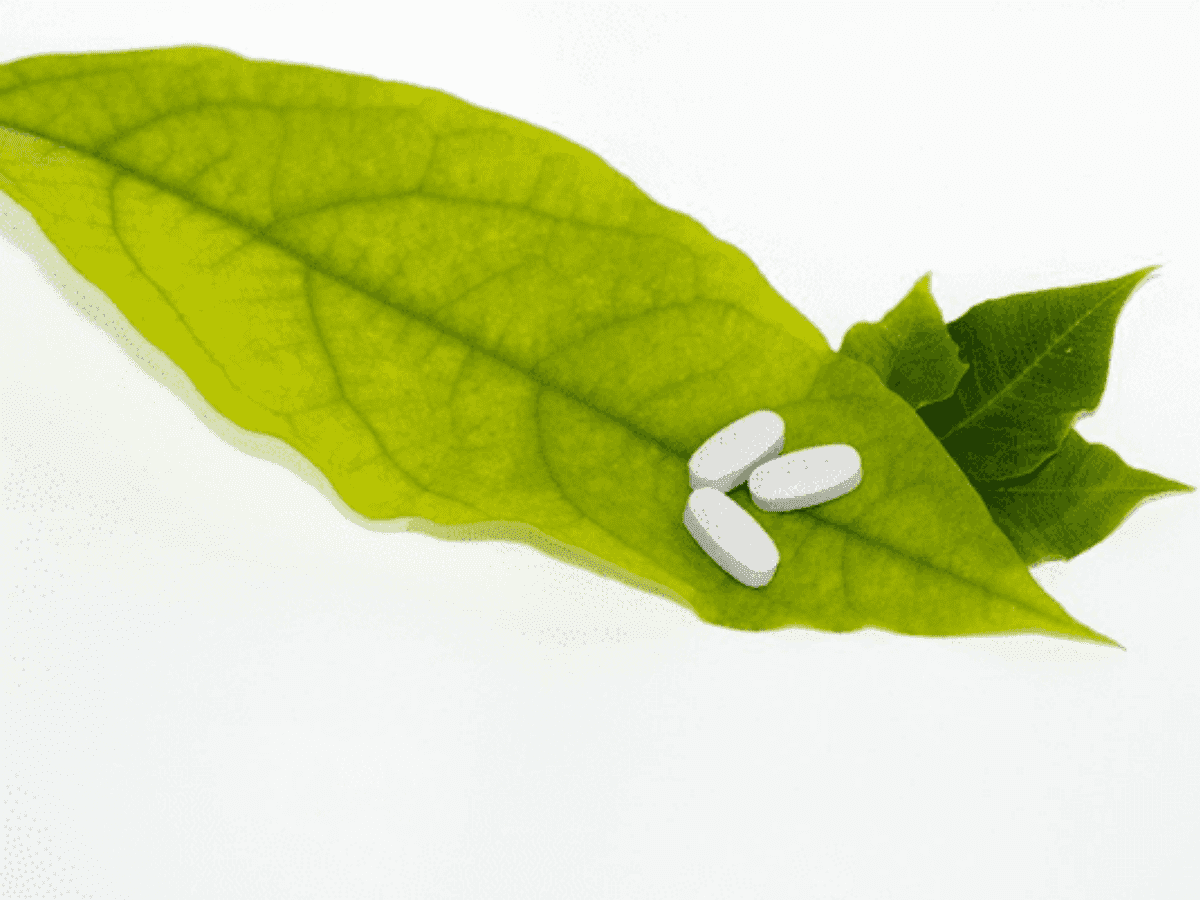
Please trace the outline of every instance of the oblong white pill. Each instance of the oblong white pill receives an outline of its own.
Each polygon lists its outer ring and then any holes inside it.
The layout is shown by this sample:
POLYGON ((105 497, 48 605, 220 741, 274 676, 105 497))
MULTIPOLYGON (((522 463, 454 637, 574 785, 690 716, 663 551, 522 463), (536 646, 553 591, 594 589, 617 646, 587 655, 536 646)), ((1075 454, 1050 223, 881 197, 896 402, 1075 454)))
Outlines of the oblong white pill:
POLYGON ((690 483, 693 490, 709 486, 725 493, 743 483, 754 469, 770 458, 777 457, 784 443, 784 420, 777 414, 768 410, 760 410, 739 419, 712 435, 692 456, 689 462, 690 483))
POLYGON ((770 536, 748 512, 718 489, 706 487, 692 491, 684 511, 684 524, 697 542, 725 571, 742 583, 750 587, 762 587, 770 582, 780 561, 778 550, 770 536))
POLYGON ((765 511, 786 511, 816 505, 843 495, 854 489, 861 482, 862 472, 861 458, 854 448, 845 444, 830 444, 800 450, 776 458, 758 467, 749 477, 749 489, 754 503, 765 511))

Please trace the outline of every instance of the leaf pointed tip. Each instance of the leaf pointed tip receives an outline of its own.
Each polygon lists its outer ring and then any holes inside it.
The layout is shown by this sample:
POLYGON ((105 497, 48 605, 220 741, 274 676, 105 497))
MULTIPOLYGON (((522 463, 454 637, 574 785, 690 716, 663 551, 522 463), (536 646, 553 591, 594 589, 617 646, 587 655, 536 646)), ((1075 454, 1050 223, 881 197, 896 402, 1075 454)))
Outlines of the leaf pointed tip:
POLYGON ((1097 632, 1093 632, 1096 636, 1095 642, 1105 646, 1111 647, 1127 653, 1127 648, 1115 640, 1097 632))
POLYGON ((1159 271, 1162 267, 1161 264, 1152 264, 1129 273, 1125 278, 1132 282, 1131 291, 1143 285, 1148 281, 1156 277, 1159 271))
POLYGON ((1125 651, 1125 647, 1115 640, 1073 619, 1071 624, 1075 627, 1068 631, 1059 632, 1060 636, 1072 639, 1101 645, 1125 651))

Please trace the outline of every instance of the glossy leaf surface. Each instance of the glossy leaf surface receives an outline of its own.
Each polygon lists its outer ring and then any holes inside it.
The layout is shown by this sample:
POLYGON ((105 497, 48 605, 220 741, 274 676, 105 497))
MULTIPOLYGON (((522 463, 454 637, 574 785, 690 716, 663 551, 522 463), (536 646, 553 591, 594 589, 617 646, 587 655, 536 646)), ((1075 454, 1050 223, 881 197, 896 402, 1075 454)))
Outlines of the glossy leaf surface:
POLYGON ((68 260, 112 299, 136 329, 177 363, 217 411, 246 429, 277 436, 311 459, 351 508, 372 519, 420 516, 453 538, 507 538, 563 549, 571 561, 664 589, 709 621, 748 630, 799 624, 839 631, 871 626, 930 635, 1032 630, 1106 640, 1071 618, 1036 584, 972 487, 914 412, 860 363, 834 354, 814 326, 774 291, 748 259, 684 215, 661 207, 594 155, 556 135, 435 91, 307 67, 252 61, 204 47, 118 54, 37 57, 0 67, 0 188, 24 205, 68 260), (860 488, 819 508, 767 514, 754 507, 744 486, 730 495, 764 526, 781 551, 780 570, 767 588, 748 589, 723 572, 688 535, 681 518, 689 492, 687 459, 711 433, 755 409, 774 409, 788 424, 784 452, 821 443, 850 443, 863 458, 860 488))
POLYGON ((1104 391, 1117 316, 1134 290, 1152 270, 1147 268, 1110 281, 1015 295, 981 303, 948 325, 949 334, 960 349, 960 359, 971 367, 951 397, 921 409, 921 417, 970 479, 982 481, 1004 480, 1028 473, 1056 452, 1081 412, 1095 410, 1104 391))
POLYGON ((930 275, 926 274, 916 283, 905 298, 876 323, 858 322, 848 330, 838 352, 862 362, 875 370, 884 384, 916 408, 951 397, 968 367, 958 359, 958 347, 951 338, 930 289, 930 275))
POLYGON ((1169 493, 1194 491, 1193 487, 1127 465, 1116 452, 1104 445, 1089 442, 1072 429, 1058 452, 1032 473, 1009 481, 975 485, 996 521, 1028 565, 1051 559, 1070 559, 1093 547, 1118 528, 1137 506, 1150 498, 1169 493))

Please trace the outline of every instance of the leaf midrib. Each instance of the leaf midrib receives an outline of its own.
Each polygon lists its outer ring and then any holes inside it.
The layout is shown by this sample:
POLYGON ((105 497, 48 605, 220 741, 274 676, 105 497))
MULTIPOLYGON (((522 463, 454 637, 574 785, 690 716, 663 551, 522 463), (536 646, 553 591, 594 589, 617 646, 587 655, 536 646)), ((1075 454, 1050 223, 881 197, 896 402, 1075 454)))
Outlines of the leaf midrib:
MULTIPOLYGON (((330 272, 318 261, 296 249, 283 245, 256 225, 242 220, 230 212, 216 208, 178 188, 137 170, 92 149, 22 126, 5 125, 10 128, 108 166, 120 175, 135 179, 186 202, 222 221, 242 229, 264 243, 335 282, 391 308, 396 307, 340 274, 330 272)), ((482 355, 488 356, 534 382, 541 388, 555 391, 609 419, 641 439, 668 454, 684 460, 691 456, 687 451, 677 449, 610 412, 558 385, 553 384, 457 334, 420 313, 397 310, 432 329, 451 336, 482 355)), ((1060 621, 1046 611, 1031 605, 1020 599, 999 593, 990 587, 906 553, 869 535, 858 532, 840 523, 833 522, 811 511, 800 510, 827 526, 835 528, 859 540, 882 548, 901 558, 943 573, 1007 602, 1021 606, 1052 622, 1060 621)), ((622 230, 544 213, 524 207, 519 207, 532 214, 604 230, 622 230)), ((430 198, 497 206, 506 205, 460 198, 441 198, 436 195, 419 194, 430 198)), ((713 302, 731 304, 712 298, 704 298, 713 302)), ((742 307, 735 307, 740 311, 754 315, 742 307)))
POLYGON ((956 432, 972 423, 975 419, 990 408, 1018 384, 1024 381, 1032 370, 1036 368, 1046 356, 1055 350, 1057 346, 1077 329, 1085 321, 1110 301, 1112 297, 1120 292, 1121 286, 1114 287, 1084 315, 1071 324, 1069 328, 1057 337, 1007 384, 998 392, 953 426, 938 439, 943 442, 956 432))
MULTIPOLYGON (((166 194, 174 196, 215 217, 252 235, 257 240, 288 256, 329 280, 363 295, 436 331, 454 338, 473 351, 490 358, 529 379, 541 387, 551 389, 612 420, 645 441, 673 456, 684 459, 690 456, 688 452, 673 446, 562 386, 550 383, 536 373, 525 369, 489 348, 483 347, 418 311, 400 308, 380 297, 370 288, 356 283, 346 276, 328 270, 321 261, 295 248, 285 245, 254 223, 244 220, 232 213, 215 207, 183 190, 90 149, 28 128, 6 126, 107 165, 120 175, 138 180, 166 194)), ((458 203, 472 203, 482 206, 519 208, 533 215, 608 231, 624 230, 572 219, 510 204, 496 203, 413 192, 415 196, 458 203)), ((701 298, 711 302, 732 305, 725 301, 712 298, 701 298)), ((279 220, 284 221, 313 213, 306 212, 279 220)), ((342 202, 369 202, 372 198, 342 202)), ((737 306, 739 311, 752 315, 749 311, 737 306)))
MULTIPOLYGON (((1024 609, 1050 622, 1062 622, 1048 611, 1035 606, 1022 599, 999 593, 990 587, 971 580, 957 573, 936 565, 925 558, 920 558, 904 552, 873 537, 856 532, 839 523, 832 522, 813 512, 806 512, 823 524, 838 529, 865 543, 881 548, 894 555, 943 574, 963 583, 982 590, 987 594, 1024 609)), ((843 575, 843 592, 846 592, 844 573, 843 575)), ((846 556, 843 551, 843 574, 846 556)))

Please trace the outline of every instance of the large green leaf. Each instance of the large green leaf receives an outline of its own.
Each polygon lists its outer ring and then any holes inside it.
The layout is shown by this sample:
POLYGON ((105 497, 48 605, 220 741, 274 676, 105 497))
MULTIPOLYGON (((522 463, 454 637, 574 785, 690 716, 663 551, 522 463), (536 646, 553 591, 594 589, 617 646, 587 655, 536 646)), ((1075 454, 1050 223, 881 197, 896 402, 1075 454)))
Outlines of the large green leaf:
POLYGON ((1147 471, 1129 467, 1116 452, 1101 444, 1091 443, 1071 429, 1058 452, 1032 473, 1008 481, 976 484, 994 519, 1029 565, 1049 559, 1071 559, 1105 539, 1131 514, 1135 507, 1154 496, 1176 492, 1191 492, 1194 488, 1147 471))
POLYGON ((432 90, 312 68, 252 61, 208 48, 176 48, 120 54, 35 57, 0 67, 0 187, 25 207, 68 260, 114 301, 137 329, 178 363, 216 410, 246 429, 277 436, 311 459, 351 508, 374 520, 420 516, 444 537, 524 540, 569 560, 673 595, 708 621, 750 630, 800 624, 839 631, 869 626, 930 635, 1032 630, 1107 641, 1069 616, 1037 585, 966 479, 914 412, 865 366, 834 354, 814 326, 776 293, 747 258, 687 217, 658 205, 591 153, 553 134, 432 90), (683 525, 690 455, 714 431, 754 409, 775 409, 788 425, 786 451, 821 443, 849 442, 863 458, 861 487, 829 504, 793 513, 762 513, 742 486, 731 495, 773 535, 783 559, 771 585, 751 590, 727 575, 699 547, 683 525))
POLYGON ((919 414, 970 479, 982 481, 1004 480, 1028 473, 1056 452, 1081 412, 1095 410, 1104 391, 1117 316, 1132 293, 1152 270, 1152 266, 1111 281, 1019 294, 981 303, 947 326, 951 337, 960 348, 960 359, 971 367, 950 398, 922 408, 919 414))
POLYGON ((958 357, 958 347, 950 337, 940 311, 930 291, 930 274, 917 281, 906 297, 877 323, 859 322, 847 331, 838 352, 871 366, 886 386, 916 408, 945 399, 953 394, 967 367, 958 357))

